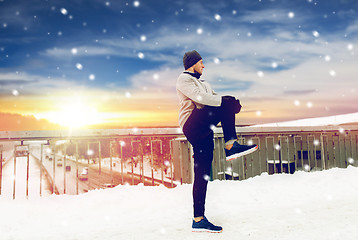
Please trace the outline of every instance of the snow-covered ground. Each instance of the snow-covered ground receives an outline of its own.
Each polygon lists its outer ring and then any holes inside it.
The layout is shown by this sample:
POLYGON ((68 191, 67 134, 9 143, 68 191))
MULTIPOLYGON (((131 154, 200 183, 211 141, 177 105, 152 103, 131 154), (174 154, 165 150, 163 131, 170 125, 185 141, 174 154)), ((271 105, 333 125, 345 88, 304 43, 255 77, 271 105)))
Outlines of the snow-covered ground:
POLYGON ((111 189, 94 190, 80 195, 55 195, 27 200, 22 199, 12 200, 0 197, 0 231, 2 240, 41 239, 82 239, 90 240, 125 239, 165 240, 178 239, 256 239, 261 240, 284 239, 300 240, 305 239, 323 240, 332 239, 358 240, 358 168, 350 167, 346 169, 334 169, 312 173, 298 172, 292 175, 281 174, 273 175, 264 174, 244 181, 215 181, 209 183, 206 214, 209 220, 224 227, 222 234, 191 233, 192 200, 191 195, 192 185, 182 185, 170 190, 164 187, 120 186, 111 189))

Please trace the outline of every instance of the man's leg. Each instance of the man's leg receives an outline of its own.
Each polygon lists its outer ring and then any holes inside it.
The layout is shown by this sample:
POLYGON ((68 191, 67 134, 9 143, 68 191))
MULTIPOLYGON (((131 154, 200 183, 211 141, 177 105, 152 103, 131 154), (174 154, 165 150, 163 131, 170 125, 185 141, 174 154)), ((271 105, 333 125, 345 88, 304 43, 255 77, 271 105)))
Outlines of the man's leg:
POLYGON ((207 119, 207 125, 212 126, 210 127, 215 126, 219 123, 221 122, 221 124, 223 131, 225 143, 231 140, 237 140, 237 136, 235 128, 235 114, 234 110, 226 109, 222 107, 218 107, 206 106, 201 110, 207 115, 206 121, 207 119))
POLYGON ((213 139, 213 134, 210 134, 204 139, 198 142, 193 142, 194 160, 194 177, 193 192, 193 196, 194 218, 201 217, 205 216, 205 202, 207 189, 207 185, 210 178, 211 168, 212 163, 214 146, 213 139))
POLYGON ((190 128, 190 135, 198 139, 203 138, 211 134, 213 127, 216 127, 220 121, 223 129, 225 143, 231 140, 236 140, 237 136, 235 128, 235 111, 226 110, 225 108, 221 107, 206 106, 201 109, 195 109, 192 113, 185 125, 188 133, 190 128))
POLYGON ((213 142, 213 132, 210 127, 206 124, 204 120, 205 116, 201 110, 196 109, 191 115, 185 124, 183 131, 186 137, 193 147, 194 155, 194 182, 193 186, 194 218, 199 217, 204 217, 205 207, 205 203, 206 193, 208 181, 208 176, 210 176, 211 166, 213 158, 214 143, 213 142))
POLYGON ((229 109, 223 106, 217 107, 210 106, 206 106, 202 109, 195 109, 191 115, 188 120, 189 124, 185 124, 191 129, 191 133, 195 136, 201 135, 202 136, 206 136, 212 132, 212 128, 216 126, 220 121, 222 126, 224 135, 225 145, 226 160, 229 161, 253 152, 258 149, 258 145, 243 145, 239 144, 237 140, 237 136, 235 128, 235 113, 234 109, 229 109))
POLYGON ((211 224, 205 216, 205 202, 208 182, 210 177, 211 171, 211 167, 213 156, 214 145, 213 138, 213 133, 212 130, 209 134, 205 131, 200 134, 194 130, 195 124, 189 124, 183 127, 184 133, 187 137, 193 147, 194 155, 194 175, 193 194, 193 198, 194 218, 192 224, 192 232, 200 232, 204 231, 213 232, 222 232, 222 227, 211 224), (196 132, 197 135, 193 134, 196 132))

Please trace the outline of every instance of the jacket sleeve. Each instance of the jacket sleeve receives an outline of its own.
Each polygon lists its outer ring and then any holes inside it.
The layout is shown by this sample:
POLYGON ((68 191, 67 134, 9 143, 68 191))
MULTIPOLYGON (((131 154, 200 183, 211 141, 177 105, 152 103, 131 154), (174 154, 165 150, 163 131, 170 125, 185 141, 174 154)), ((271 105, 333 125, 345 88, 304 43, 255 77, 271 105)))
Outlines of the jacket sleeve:
POLYGON ((214 93, 211 89, 207 92, 199 87, 190 77, 183 76, 178 79, 176 86, 177 90, 190 99, 194 102, 198 104, 212 106, 220 106, 221 104, 221 96, 214 93))

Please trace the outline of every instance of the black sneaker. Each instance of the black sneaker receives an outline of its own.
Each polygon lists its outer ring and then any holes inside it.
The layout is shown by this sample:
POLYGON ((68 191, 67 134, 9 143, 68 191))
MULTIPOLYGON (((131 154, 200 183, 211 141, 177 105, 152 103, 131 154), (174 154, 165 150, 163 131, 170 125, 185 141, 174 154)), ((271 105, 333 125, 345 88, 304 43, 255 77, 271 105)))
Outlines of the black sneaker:
POLYGON ((195 232, 204 232, 219 233, 223 231, 223 228, 219 226, 216 226, 209 222, 205 216, 204 217, 201 221, 197 222, 196 223, 194 219, 192 225, 192 231, 195 232))
POLYGON ((257 150, 258 148, 258 146, 256 144, 252 145, 241 145, 236 141, 235 141, 232 148, 229 150, 228 151, 225 147, 226 159, 228 161, 229 161, 233 160, 241 156, 243 156, 253 152, 257 150))

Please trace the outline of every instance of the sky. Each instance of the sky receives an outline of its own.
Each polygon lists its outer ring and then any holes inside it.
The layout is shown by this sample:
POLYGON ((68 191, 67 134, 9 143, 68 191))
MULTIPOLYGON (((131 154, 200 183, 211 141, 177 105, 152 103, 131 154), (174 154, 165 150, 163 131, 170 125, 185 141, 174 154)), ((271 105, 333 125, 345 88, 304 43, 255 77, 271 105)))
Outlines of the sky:
POLYGON ((63 128, 112 128, 158 126, 178 126, 178 115, 179 105, 175 88, 176 79, 183 70, 182 57, 186 51, 197 50, 203 58, 205 68, 202 78, 209 82, 218 94, 237 96, 243 106, 241 113, 237 115, 236 124, 241 125, 285 121, 313 117, 319 117, 358 112, 357 93, 358 60, 357 56, 358 40, 358 2, 354 0, 302 0, 294 1, 272 0, 175 1, 153 0, 144 1, 78 0, 67 1, 51 0, 20 1, 16 0, 0 0, 0 130, 43 130, 63 128))

